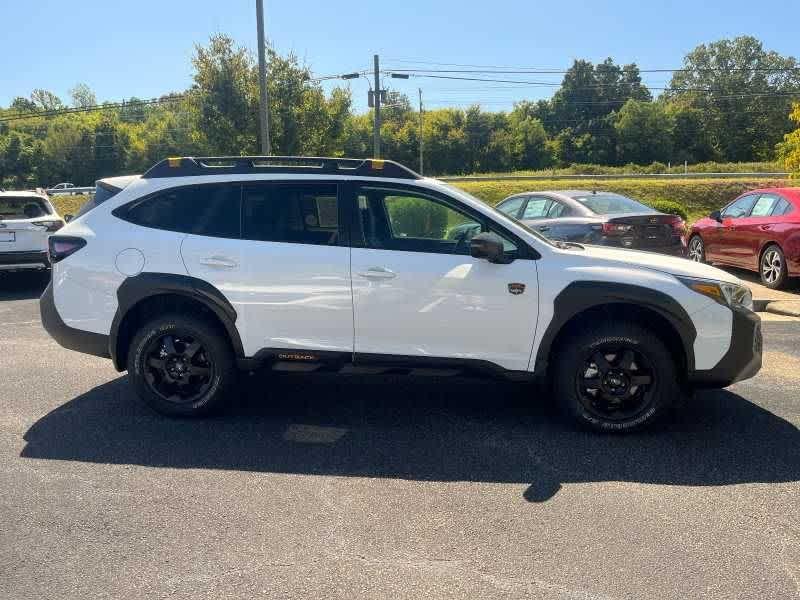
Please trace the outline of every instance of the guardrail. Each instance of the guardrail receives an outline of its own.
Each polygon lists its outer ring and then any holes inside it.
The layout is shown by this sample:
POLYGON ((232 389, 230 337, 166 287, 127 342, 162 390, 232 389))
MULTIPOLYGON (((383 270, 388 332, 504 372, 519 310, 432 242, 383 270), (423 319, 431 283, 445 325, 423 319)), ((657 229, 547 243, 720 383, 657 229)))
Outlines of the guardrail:
POLYGON ((443 181, 485 181, 508 180, 559 180, 604 179, 653 179, 710 178, 726 179, 755 177, 760 178, 789 178, 790 173, 778 172, 744 172, 740 173, 681 173, 647 174, 636 173, 624 174, 578 174, 566 175, 562 174, 544 175, 492 175, 446 176, 436 177, 443 181))
POLYGON ((60 195, 71 195, 94 194, 95 190, 95 186, 88 186, 84 187, 74 187, 70 188, 50 189, 46 190, 47 194, 51 196, 60 195))

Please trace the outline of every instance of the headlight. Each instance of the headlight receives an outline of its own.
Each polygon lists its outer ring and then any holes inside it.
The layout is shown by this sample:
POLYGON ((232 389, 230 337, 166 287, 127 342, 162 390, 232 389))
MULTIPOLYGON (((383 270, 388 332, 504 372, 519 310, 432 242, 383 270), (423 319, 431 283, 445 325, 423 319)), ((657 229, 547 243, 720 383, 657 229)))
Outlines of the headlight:
POLYGON ((682 283, 694 291, 708 297, 721 304, 730 307, 742 307, 752 311, 753 307, 752 293, 747 287, 732 283, 698 279, 678 278, 682 283))

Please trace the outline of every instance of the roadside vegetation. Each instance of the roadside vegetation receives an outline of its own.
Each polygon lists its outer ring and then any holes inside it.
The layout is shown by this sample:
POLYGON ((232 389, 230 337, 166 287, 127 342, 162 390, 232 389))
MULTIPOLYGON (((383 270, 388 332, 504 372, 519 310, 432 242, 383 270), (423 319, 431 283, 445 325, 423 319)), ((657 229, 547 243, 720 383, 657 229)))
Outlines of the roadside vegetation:
MULTIPOLYGON (((577 59, 565 73, 560 87, 549 100, 519 100, 510 111, 490 112, 476 104, 465 108, 426 108, 421 134, 424 141, 425 175, 526 172, 568 173, 681 172, 686 161, 692 172, 737 171, 783 171, 779 162, 800 171, 800 132, 800 109, 795 109, 795 123, 789 117, 800 86, 800 62, 769 50, 753 37, 741 37, 701 45, 690 52, 664 89, 644 86, 638 65, 620 65, 610 58, 598 64, 577 59)), ((68 103, 46 89, 38 89, 0 109, 0 186, 8 188, 48 186, 64 180, 88 186, 100 177, 140 172, 166 156, 258 154, 258 91, 256 62, 252 52, 218 33, 205 45, 197 45, 192 62, 194 85, 152 100, 133 99, 99 105, 93 91, 81 83, 71 91, 68 103)), ((372 152, 372 112, 355 113, 349 88, 337 87, 327 92, 308 67, 292 55, 283 56, 269 48, 270 123, 274 154, 294 155, 370 156, 372 152)), ((420 114, 402 91, 390 88, 381 128, 384 156, 417 168, 420 142, 420 114)))

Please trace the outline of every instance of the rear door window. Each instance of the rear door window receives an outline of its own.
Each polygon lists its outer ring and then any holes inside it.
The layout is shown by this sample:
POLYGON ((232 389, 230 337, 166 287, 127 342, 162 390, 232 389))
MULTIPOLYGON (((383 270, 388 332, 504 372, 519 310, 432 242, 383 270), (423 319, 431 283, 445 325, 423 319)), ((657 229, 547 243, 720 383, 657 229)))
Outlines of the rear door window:
POLYGON ((545 217, 550 202, 549 198, 537 196, 531 196, 523 212, 521 219, 524 220, 540 219, 545 217))
POLYGON ((241 204, 241 187, 237 184, 216 184, 171 189, 118 209, 113 213, 122 218, 140 226, 191 234, 225 238, 240 238, 241 204))
POLYGON ((336 184, 263 184, 257 185, 245 186, 243 190, 243 237, 248 240, 319 245, 338 245, 340 241, 338 190, 336 184))
POLYGON ((750 214, 751 217, 762 217, 769 216, 772 214, 776 204, 781 198, 771 194, 761 194, 754 204, 750 214))
POLYGON ((776 202, 771 214, 773 216, 781 216, 790 213, 792 209, 792 205, 784 198, 780 197, 777 202, 776 202))

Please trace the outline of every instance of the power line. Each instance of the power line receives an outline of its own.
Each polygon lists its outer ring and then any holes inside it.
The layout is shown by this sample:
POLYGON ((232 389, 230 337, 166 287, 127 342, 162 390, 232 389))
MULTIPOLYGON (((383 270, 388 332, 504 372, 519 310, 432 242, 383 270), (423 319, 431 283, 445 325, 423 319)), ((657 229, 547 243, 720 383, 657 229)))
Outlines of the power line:
POLYGON ((34 112, 24 113, 20 113, 13 115, 0 117, 0 122, 6 122, 38 117, 44 117, 59 116, 63 114, 83 113, 106 110, 127 108, 132 109, 142 106, 147 106, 164 103, 168 103, 180 101, 189 96, 189 93, 186 93, 145 100, 132 100, 128 101, 112 102, 84 107, 71 107, 60 109, 43 110, 34 112))

